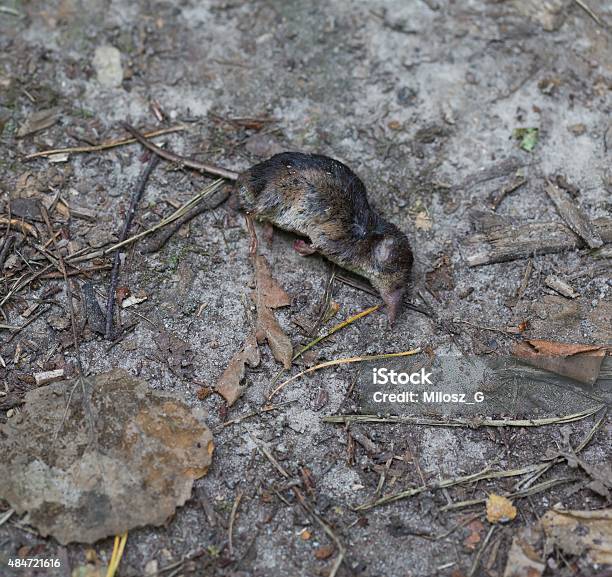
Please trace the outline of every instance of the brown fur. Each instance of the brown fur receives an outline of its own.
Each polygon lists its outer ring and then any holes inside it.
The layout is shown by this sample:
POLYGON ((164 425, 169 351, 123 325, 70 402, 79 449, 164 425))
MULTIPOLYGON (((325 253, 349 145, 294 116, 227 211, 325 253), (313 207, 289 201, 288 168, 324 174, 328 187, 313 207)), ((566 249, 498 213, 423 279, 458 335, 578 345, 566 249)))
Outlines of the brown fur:
POLYGON ((360 179, 344 164, 325 156, 296 153, 282 153, 252 167, 240 175, 235 186, 241 208, 253 216, 286 230, 309 238, 318 252, 340 266, 368 278, 374 287, 380 292, 388 306, 390 319, 394 317, 409 279, 413 258, 407 237, 394 225, 383 218, 369 206, 365 187, 360 179))

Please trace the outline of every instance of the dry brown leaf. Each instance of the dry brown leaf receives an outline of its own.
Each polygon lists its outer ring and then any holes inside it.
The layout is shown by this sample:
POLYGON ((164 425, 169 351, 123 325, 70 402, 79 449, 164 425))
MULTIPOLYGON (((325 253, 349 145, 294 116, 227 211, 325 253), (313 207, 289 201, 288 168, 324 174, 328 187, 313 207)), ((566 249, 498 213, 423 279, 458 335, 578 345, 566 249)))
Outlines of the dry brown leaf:
POLYGON ((293 349, 290 339, 281 328, 272 310, 271 309, 290 305, 290 298, 272 276, 269 265, 263 256, 257 255, 255 259, 255 272, 256 286, 253 297, 257 308, 256 337, 258 342, 267 341, 275 359, 283 364, 285 369, 289 369, 292 363, 293 349))
POLYGON ((475 520, 467 525, 467 528, 470 532, 463 542, 464 546, 470 549, 475 550, 480 542, 482 538, 481 532, 484 530, 484 526, 482 522, 478 520, 475 520))
POLYGON ((326 546, 322 546, 315 550, 315 555, 316 559, 320 560, 324 560, 330 558, 334 552, 334 548, 331 544, 326 546))
POLYGON ((258 342, 267 341, 274 357, 278 361, 282 363, 285 369, 291 369, 293 353, 293 348, 290 340, 280 326, 272 310, 260 304, 258 307, 256 335, 258 342))
POLYGON ((12 198, 25 198, 38 197, 46 187, 34 173, 28 171, 21 174, 18 178, 13 192, 11 195, 12 198))
POLYGON ((546 551, 550 552, 554 546, 566 554, 579 556, 585 554, 588 561, 592 563, 605 564, 612 564, 612 509, 603 509, 601 510, 550 510, 542 517, 540 524, 546 536, 546 551))
POLYGON ((565 357, 585 353, 591 353, 597 356, 601 356, 605 354, 605 347, 598 345, 564 343, 539 339, 529 339, 529 344, 535 348, 538 353, 554 356, 560 356, 565 357))
POLYGON ((255 259, 255 276, 256 288, 258 295, 263 298, 263 302, 265 306, 272 309, 287 306, 289 306, 291 301, 289 296, 273 277, 271 271, 269 264, 263 256, 257 255, 255 259))
POLYGON ((86 378, 82 388, 77 381, 67 381, 33 389, 26 394, 24 407, 19 415, 0 427, 0 496, 20 515, 27 512, 29 525, 36 527, 42 536, 53 535, 60 543, 79 542, 91 543, 108 536, 122 534, 138 526, 164 524, 190 497, 194 480, 204 475, 210 466, 213 449, 212 435, 203 420, 203 412, 189 407, 180 399, 151 389, 145 381, 133 377, 121 368, 86 378), (83 409, 87 404, 82 397, 83 388, 89 392, 89 403, 93 417, 93 434, 83 409))
POLYGON ((512 350, 513 355, 536 367, 589 384, 593 384, 597 380, 607 348, 599 345, 564 343, 539 339, 531 339, 526 341, 515 344, 512 350))
POLYGON ((545 569, 546 565, 539 552, 538 542, 541 538, 541 532, 537 529, 526 528, 514 536, 509 552, 504 573, 504 577, 540 577, 545 569))
POLYGON ((516 517, 517 511, 508 498, 495 494, 490 494, 487 499, 486 505, 487 519, 490 523, 505 523, 512 520, 516 517))
POLYGON ((226 401, 229 406, 233 405, 238 398, 243 394, 245 388, 241 383, 245 374, 245 365, 247 364, 251 367, 257 366, 260 362, 260 352, 254 335, 250 335, 245 342, 244 348, 231 359, 227 367, 219 379, 216 384, 216 390, 226 401))

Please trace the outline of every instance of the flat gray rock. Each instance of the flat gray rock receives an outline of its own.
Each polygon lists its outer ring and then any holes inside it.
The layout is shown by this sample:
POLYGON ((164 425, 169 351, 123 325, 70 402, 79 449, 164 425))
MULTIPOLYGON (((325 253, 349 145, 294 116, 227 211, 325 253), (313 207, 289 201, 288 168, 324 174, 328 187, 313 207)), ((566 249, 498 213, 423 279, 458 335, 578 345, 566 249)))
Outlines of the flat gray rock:
POLYGON ((24 409, 0 428, 0 498, 7 500, 18 514, 28 513, 26 520, 44 536, 51 535, 61 543, 78 542, 92 543, 108 536, 121 534, 137 526, 164 524, 190 496, 193 481, 207 473, 213 450, 212 435, 202 418, 181 400, 149 389, 147 383, 120 369, 85 379, 95 428, 93 437, 83 409, 82 388, 77 381, 66 381, 32 390, 26 396, 24 409))

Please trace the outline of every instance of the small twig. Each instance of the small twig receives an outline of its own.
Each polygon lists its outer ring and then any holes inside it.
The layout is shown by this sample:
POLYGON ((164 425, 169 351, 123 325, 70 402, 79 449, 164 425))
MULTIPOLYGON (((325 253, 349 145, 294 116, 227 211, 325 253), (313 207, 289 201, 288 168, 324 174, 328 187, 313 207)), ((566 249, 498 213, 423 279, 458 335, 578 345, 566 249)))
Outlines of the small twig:
MULTIPOLYGON (((153 154, 141 175, 137 185, 132 195, 129 208, 126 214, 123 229, 119 238, 120 242, 126 240, 139 203, 144 193, 148 179, 160 160, 159 156, 153 154)), ((115 298, 115 294, 119 280, 120 253, 117 250, 114 255, 110 279, 110 285, 107 300, 105 330, 105 338, 112 341, 113 335, 113 313, 115 298)))
MULTIPOLYGON (((524 491, 529 487, 539 478, 543 475, 555 465, 563 461, 564 457, 558 455, 548 462, 541 464, 536 468, 531 476, 516 483, 514 489, 517 491, 524 491)), ((583 441, 578 445, 574 451, 575 454, 580 453, 590 442, 606 418, 607 413, 604 409, 601 416, 591 429, 583 441)))
POLYGON ((1 517, 0 515, 0 526, 2 526, 5 522, 9 520, 11 516, 15 513, 14 509, 9 509, 9 510, 5 512, 1 517))
POLYGON ((494 471, 488 466, 479 472, 473 474, 455 478, 445 479, 426 485, 409 489, 383 497, 373 502, 368 502, 354 507, 355 511, 367 510, 375 507, 415 496, 424 492, 442 489, 466 483, 473 483, 481 480, 502 478, 519 476, 538 471, 541 466, 539 463, 530 465, 518 469, 494 471))
POLYGON ((2 216, 0 216, 0 224, 5 224, 9 227, 13 227, 19 229, 24 236, 26 236, 29 234, 38 240, 38 232, 36 228, 22 219, 13 218, 2 216))
POLYGON ((582 0, 573 0, 600 26, 605 27, 604 23, 598 15, 582 0))
POLYGON ((229 553, 230 557, 233 557, 233 530, 235 519, 240 502, 244 494, 245 493, 241 492, 236 495, 229 519, 228 530, 228 545, 229 553))
POLYGON ((127 123, 123 123, 124 128, 130 132, 141 144, 157 155, 165 159, 183 166, 191 168, 203 173, 207 173, 222 177, 233 181, 237 180, 239 176, 238 172, 227 169, 180 156, 168 150, 163 149, 150 142, 143 134, 127 123))
POLYGON ((578 413, 562 416, 537 419, 529 419, 511 420, 482 418, 478 417, 469 419, 459 418, 438 419, 423 417, 401 416, 388 416, 352 414, 327 416, 323 418, 323 422, 334 423, 387 423, 392 424, 399 423, 432 426, 479 428, 484 427, 536 427, 569 423, 578 421, 593 415, 601 410, 605 405, 600 405, 578 413))
POLYGON ((4 263, 12 245, 16 239, 16 235, 11 235, 6 238, 0 252, 0 270, 4 263))
POLYGON ((516 176, 514 180, 508 185, 503 188, 498 195, 494 196, 491 201, 491 207, 493 211, 497 210, 502 201, 510 194, 514 192, 520 188, 527 183, 527 179, 521 176, 516 176))
MULTIPOLYGON (((552 479, 533 486, 525 490, 506 493, 503 495, 509 498, 525 498, 550 489, 556 486, 567 483, 576 481, 576 478, 560 478, 558 479, 552 479)), ((480 499, 475 499, 459 502, 455 502, 440 508, 439 511, 442 512, 469 507, 486 503, 487 498, 480 499)))
POLYGON ((223 183, 223 179, 218 179, 205 187, 201 192, 197 194, 175 211, 152 227, 125 240, 117 243, 108 248, 101 251, 97 251, 93 254, 83 256, 73 260, 72 262, 79 262, 82 260, 89 260, 98 256, 103 256, 137 240, 155 232, 174 221, 180 218, 200 202, 214 193, 223 183))
POLYGON ((472 327, 480 330, 484 330, 503 334, 507 336, 515 334, 506 329, 502 329, 494 327, 489 327, 480 325, 461 319, 452 319, 452 323, 461 323, 472 327))
POLYGON ((292 361, 294 361, 300 357, 314 346, 332 336, 333 334, 346 327, 358 320, 378 310, 382 305, 379 304, 368 308, 360 312, 353 315, 332 327, 329 331, 313 340, 303 347, 293 356, 292 361))
MULTIPOLYGON (((47 157, 55 154, 70 153, 82 153, 97 152, 112 148, 137 142, 137 138, 124 138, 112 140, 98 145, 91 146, 75 147, 52 149, 38 152, 27 155, 22 159, 25 161, 40 157, 47 157)), ((151 138, 171 133, 182 131, 186 129, 183 125, 176 126, 144 133, 147 138, 151 138)))
POLYGON ((227 199, 229 195, 229 191, 223 191, 220 196, 210 199, 211 202, 203 202, 195 206, 188 212, 164 229, 160 230, 158 234, 142 247, 142 252, 147 253, 153 253, 162 249, 163 247, 176 231, 185 224, 206 211, 213 210, 227 199))
MULTIPOLYGON (((111 269, 113 265, 107 264, 102 265, 98 265, 85 269, 79 269, 72 271, 67 272, 67 276, 70 277, 82 275, 88 277, 93 273, 111 269)), ((63 278, 63 274, 56 272, 52 272, 40 275, 39 278, 44 279, 50 279, 63 278)))
POLYGON ((217 426, 213 431, 213 434, 227 427, 232 425, 237 424, 247 419, 257 416, 261 415, 264 413, 279 409, 284 406, 296 402, 295 400, 290 400, 275 405, 271 405, 263 406, 260 410, 254 411, 249 412, 245 414, 235 418, 224 422, 217 426))
POLYGON ((418 348, 412 350, 395 353, 391 353, 374 355, 343 358, 325 362, 302 371, 280 384, 268 395, 267 399, 268 401, 287 385, 304 375, 327 367, 353 363, 398 357, 408 356, 420 353, 422 349, 418 348))
POLYGON ((518 289, 516 295, 516 301, 515 306, 520 302, 527 288, 533 269, 533 263, 532 259, 529 259, 528 263, 526 268, 522 279, 521 284, 518 289))
POLYGON ((469 573, 468 572, 468 577, 472 577, 475 575, 477 570, 480 563, 480 560, 488 544, 493 533, 497 527, 496 525, 492 525, 489 530, 478 552, 475 557, 469 573))
MULTIPOLYGON (((292 485, 291 489, 302 507, 309 515, 311 515, 335 544, 338 550, 338 555, 329 573, 328 577, 335 577, 339 568, 343 562, 346 552, 345 548, 340 540, 331 528, 308 504, 305 497, 298 487, 292 485)), ((259 450, 270 462, 279 473, 286 479, 290 478, 289 473, 279 464, 265 444, 251 435, 249 435, 259 450)), ((279 495, 282 501, 286 501, 279 495)))

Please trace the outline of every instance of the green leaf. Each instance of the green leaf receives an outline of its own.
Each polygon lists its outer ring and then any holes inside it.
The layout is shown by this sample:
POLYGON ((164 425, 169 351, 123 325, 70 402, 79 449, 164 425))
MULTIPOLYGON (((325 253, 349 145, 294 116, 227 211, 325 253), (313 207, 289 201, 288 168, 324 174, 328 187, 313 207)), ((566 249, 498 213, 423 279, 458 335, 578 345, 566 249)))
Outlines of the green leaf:
POLYGON ((516 128, 513 132, 513 138, 520 141, 519 144, 520 148, 528 152, 532 152, 538 142, 539 136, 539 129, 534 127, 528 128, 516 128))

